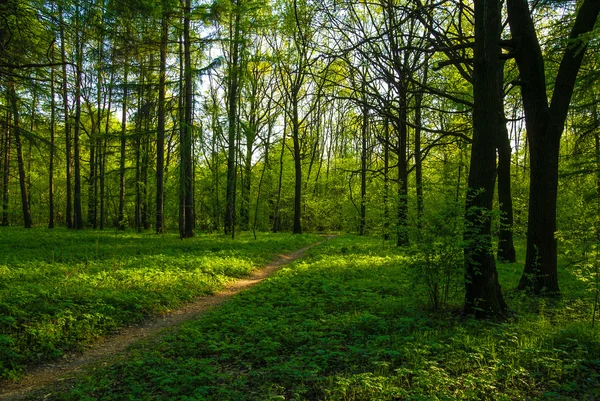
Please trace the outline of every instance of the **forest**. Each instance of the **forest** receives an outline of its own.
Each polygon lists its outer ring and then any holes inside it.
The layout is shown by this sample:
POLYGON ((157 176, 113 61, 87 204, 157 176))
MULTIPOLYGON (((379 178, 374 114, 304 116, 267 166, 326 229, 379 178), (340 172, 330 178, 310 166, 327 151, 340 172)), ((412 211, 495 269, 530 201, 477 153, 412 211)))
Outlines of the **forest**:
POLYGON ((201 298, 214 296, 273 262, 279 270, 273 277, 153 340, 138 342, 105 367, 95 366, 25 399, 347 400, 540 399, 573 400, 600 399, 600 254, 600 0, 0 0, 0 400, 38 369, 75 355, 131 326, 163 316, 201 298))

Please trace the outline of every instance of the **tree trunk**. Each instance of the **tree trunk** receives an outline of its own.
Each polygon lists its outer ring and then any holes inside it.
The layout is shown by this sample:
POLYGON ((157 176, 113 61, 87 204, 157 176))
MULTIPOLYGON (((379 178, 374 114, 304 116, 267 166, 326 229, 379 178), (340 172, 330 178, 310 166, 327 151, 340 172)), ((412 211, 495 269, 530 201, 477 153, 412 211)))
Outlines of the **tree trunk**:
POLYGON ((125 230, 126 228, 124 212, 125 202, 125 172, 126 150, 127 126, 128 89, 128 60, 126 60, 124 64, 123 90, 122 105, 121 129, 120 142, 119 183, 119 198, 118 221, 118 226, 119 230, 125 230))
POLYGON ((275 206, 273 221, 272 232, 276 233, 280 230, 281 224, 280 212, 280 208, 282 192, 283 170, 285 149, 286 145, 285 143, 286 139, 287 123, 287 115, 284 111, 284 123, 283 130, 282 143, 279 161, 279 172, 277 192, 277 198, 275 206))
POLYGON ((398 121, 399 124, 398 131, 399 136, 398 141, 398 150, 397 154, 398 162, 398 189, 397 232, 397 246, 403 246, 408 245, 409 241, 408 232, 408 181, 407 158, 407 138, 408 134, 407 125, 407 93, 406 88, 402 88, 400 96, 400 115, 398 121))
MULTIPOLYGON (((416 195, 417 203, 417 227, 421 229, 424 210, 423 185, 422 160, 421 139, 422 113, 422 103, 424 92, 423 90, 419 90, 415 96, 415 132, 414 144, 415 176, 416 195)), ((423 85, 427 85, 428 78, 429 64, 430 57, 427 55, 423 69, 423 85)))
MULTIPOLYGON (((228 101, 228 144, 226 199, 226 204, 224 222, 224 231, 226 235, 230 234, 234 232, 235 210, 235 191, 237 170, 236 159, 237 150, 236 145, 238 123, 237 118, 237 114, 239 83, 239 70, 240 24, 240 10, 235 10, 235 20, 230 22, 230 30, 233 34, 230 49, 231 58, 228 69, 227 91, 228 101)), ((239 1, 238 1, 234 7, 239 7, 239 1)))
POLYGON ((481 318, 489 317, 502 318, 507 314, 507 306, 504 301, 498 279, 494 257, 492 253, 491 228, 491 214, 496 174, 496 143, 502 122, 498 114, 500 98, 498 86, 497 71, 499 65, 501 9, 499 0, 475 0, 475 37, 473 82, 474 100, 473 123, 473 137, 465 213, 465 228, 464 239, 466 243, 465 252, 465 313, 481 318))
POLYGON ((14 83, 10 82, 9 87, 13 119, 13 128, 17 158, 21 195, 21 199, 24 222, 24 228, 32 228, 32 219, 30 210, 29 197, 27 190, 25 166, 23 154, 20 130, 20 122, 18 106, 18 98, 14 87, 14 83))
POLYGON ((76 7, 76 25, 75 29, 77 30, 75 44, 76 59, 75 90, 74 96, 75 98, 75 111, 73 139, 74 163, 74 207, 75 227, 78 231, 84 228, 81 187, 80 146, 81 102, 82 68, 82 45, 79 31, 80 27, 79 18, 79 7, 76 7))
POLYGON ((61 51, 62 75, 62 92, 64 116, 65 138, 65 145, 66 157, 65 161, 66 169, 66 216, 65 216, 67 228, 73 228, 73 213, 72 209, 73 201, 72 188, 71 184, 72 180, 72 174, 71 170, 72 160, 71 134, 69 112, 68 85, 67 65, 66 54, 66 40, 64 30, 64 23, 62 7, 58 5, 60 31, 61 51))
MULTIPOLYGON (((10 111, 7 110, 6 115, 6 126, 3 150, 3 180, 2 203, 2 215, 1 226, 9 226, 9 221, 8 217, 9 211, 9 190, 10 164, 11 160, 10 156, 11 148, 11 136, 10 121, 12 118, 10 111)), ((9 97, 8 101, 10 101, 9 97)))
POLYGON ((511 156, 512 150, 508 130, 506 126, 506 120, 504 108, 504 95, 503 91, 504 73, 504 63, 501 61, 498 71, 498 86, 500 99, 499 106, 500 125, 498 132, 499 135, 497 147, 498 153, 498 165, 497 169, 498 179, 498 197, 500 213, 500 224, 497 255, 498 260, 512 263, 516 263, 516 253, 513 240, 513 207, 511 189, 511 156))
POLYGON ((190 26, 191 0, 185 0, 184 21, 183 39, 184 49, 184 113, 181 130, 180 150, 181 158, 180 200, 181 218, 179 230, 180 229, 180 238, 191 238, 194 234, 193 176, 192 155, 192 103, 193 99, 192 92, 192 76, 191 53, 190 26))
POLYGON ((361 189, 360 187, 361 194, 360 205, 359 228, 359 235, 365 235, 366 217, 366 186, 367 182, 366 178, 367 174, 367 143, 369 118, 368 113, 368 109, 366 105, 366 100, 364 97, 366 83, 363 79, 363 96, 361 134, 361 153, 360 157, 361 169, 361 189))
POLYGON ((164 157, 165 135, 165 123, 166 75, 166 65, 168 37, 168 18, 167 13, 163 11, 161 23, 160 58, 159 63, 159 88, 157 132, 157 142, 156 147, 157 151, 156 184, 156 234, 165 233, 164 221, 164 157))
POLYGON ((293 234, 302 234, 301 219, 302 184, 301 148, 300 150, 298 104, 299 88, 292 88, 292 127, 293 150, 295 173, 294 213, 293 228, 293 234))
POLYGON ((600 0, 584 0, 578 10, 576 19, 569 36, 569 42, 561 60, 554 84, 554 90, 550 104, 548 105, 546 76, 543 56, 529 8, 527 0, 507 0, 508 19, 513 37, 515 57, 523 84, 521 86, 530 154, 530 193, 526 264, 518 288, 531 290, 536 294, 558 294, 557 246, 554 234, 556 230, 556 211, 558 180, 558 161, 560 142, 576 78, 591 36, 587 34, 593 30, 600 11, 600 0))
MULTIPOLYGON (((50 144, 49 167, 49 176, 48 174, 49 184, 48 194, 49 200, 49 215, 48 228, 51 229, 55 227, 55 210, 54 187, 54 170, 55 148, 55 87, 54 83, 55 79, 55 67, 51 67, 50 84, 50 90, 51 94, 50 105, 50 144)), ((51 52, 51 61, 54 62, 54 45, 52 45, 51 52)))

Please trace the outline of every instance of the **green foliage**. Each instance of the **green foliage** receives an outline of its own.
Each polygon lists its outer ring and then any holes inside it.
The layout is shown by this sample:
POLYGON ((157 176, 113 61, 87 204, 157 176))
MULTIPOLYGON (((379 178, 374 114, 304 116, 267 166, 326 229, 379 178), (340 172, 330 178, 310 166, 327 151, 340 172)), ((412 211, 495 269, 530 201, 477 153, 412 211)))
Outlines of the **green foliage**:
POLYGON ((273 258, 275 254, 290 251, 316 241, 316 237, 311 235, 300 236, 260 234, 256 241, 248 234, 234 241, 222 236, 205 236, 184 242, 174 235, 144 235, 123 233, 52 231, 38 229, 27 231, 21 229, 3 228, 0 234, 0 378, 12 378, 21 373, 25 365, 59 357, 67 351, 81 348, 100 336, 108 334, 125 325, 168 310, 202 295, 213 293, 235 278, 244 276, 273 258))
POLYGON ((462 235, 463 208, 456 203, 446 202, 439 210, 428 212, 421 221, 422 228, 415 230, 413 244, 410 250, 411 257, 408 265, 411 279, 415 288, 423 291, 430 306, 435 309, 447 306, 451 298, 456 300, 458 295, 462 293, 463 287, 464 262, 463 251, 464 245, 462 235))
MULTIPOLYGON (((520 293, 510 294, 509 301, 520 320, 507 323, 494 323, 471 320, 448 312, 429 314, 422 309, 406 273, 407 258, 399 248, 385 248, 378 239, 343 236, 310 251, 310 257, 284 268, 275 276, 195 321, 186 324, 157 342, 140 344, 133 349, 131 357, 111 367, 91 372, 66 390, 42 395, 54 400, 100 400, 123 399, 150 400, 283 400, 477 400, 556 399, 565 400, 596 399, 600 396, 600 333, 582 322, 584 300, 532 300, 520 293)), ((500 281, 513 280, 510 264, 500 264, 500 281)))

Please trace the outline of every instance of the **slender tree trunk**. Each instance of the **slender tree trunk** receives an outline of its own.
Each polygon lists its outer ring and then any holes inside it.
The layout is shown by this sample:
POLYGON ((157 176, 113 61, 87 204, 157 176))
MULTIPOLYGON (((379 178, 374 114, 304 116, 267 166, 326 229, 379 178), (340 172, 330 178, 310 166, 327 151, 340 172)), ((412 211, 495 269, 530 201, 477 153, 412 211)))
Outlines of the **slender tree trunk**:
POLYGON ((160 58, 159 63, 159 91, 157 123, 157 142, 156 146, 157 150, 156 185, 156 234, 165 233, 164 206, 164 157, 165 135, 165 116, 166 112, 165 108, 166 90, 166 65, 168 37, 168 17, 167 12, 163 11, 161 23, 160 58))
POLYGON ((192 91, 192 76, 190 26, 191 0, 185 0, 183 40, 184 48, 184 101, 184 119, 182 123, 180 147, 181 161, 180 202, 181 215, 180 228, 180 238, 191 238, 194 234, 193 174, 192 155, 192 104, 193 100, 192 91))
MULTIPOLYGON (((50 144, 49 167, 49 188, 48 192, 49 200, 49 215, 48 228, 52 229, 55 225, 55 210, 54 187, 54 170, 55 148, 55 81, 55 67, 51 67, 50 84, 51 95, 50 104, 50 144)), ((51 47, 51 59, 54 63, 54 46, 51 47)))
MULTIPOLYGON (((422 116, 422 103, 424 92, 423 90, 419 90, 415 96, 415 136, 414 141, 415 153, 414 157, 415 161, 415 181, 416 189, 417 211, 417 227, 421 228, 422 224, 422 220, 424 213, 423 183, 422 162, 421 138, 422 116)), ((427 85, 428 78, 429 64, 430 57, 428 55, 425 59, 423 70, 423 84, 427 85)))
POLYGON ((95 196, 96 189, 97 159, 97 136, 100 132, 96 132, 98 126, 92 117, 91 122, 93 127, 89 139, 89 165, 88 188, 88 202, 87 221, 87 225, 95 229, 97 226, 96 215, 97 217, 97 204, 95 196))
POLYGON ((398 144, 399 145, 397 154, 398 158, 398 192, 397 229, 397 246, 403 246, 408 245, 409 241, 408 232, 408 180, 407 157, 407 138, 408 134, 407 123, 407 93, 406 88, 403 88, 400 95, 400 115, 398 121, 399 125, 398 130, 399 135, 398 144))
POLYGON ((119 174, 119 199, 118 222, 118 226, 119 230, 125 230, 126 228, 124 212, 125 202, 125 172, 126 150, 127 126, 128 89, 128 60, 126 60, 124 64, 123 92, 122 103, 121 133, 120 138, 120 151, 119 174))
POLYGON ((136 130, 135 145, 135 189, 136 193, 135 212, 135 226, 138 233, 141 233, 142 229, 141 216, 141 209, 142 211, 141 202, 141 144, 139 118, 138 119, 136 130))
POLYGON ((389 145, 390 141, 389 128, 389 118, 386 116, 384 119, 384 137, 383 148, 384 154, 384 171, 383 196, 384 218, 384 240, 390 240, 390 228, 389 205, 389 145))
MULTIPOLYGON (((109 137, 110 122, 112 114, 111 110, 112 108, 112 101, 114 81, 114 69, 111 73, 110 83, 108 91, 108 100, 105 123, 105 130, 104 128, 105 137, 103 141, 102 160, 101 158, 100 175, 100 223, 99 227, 101 231, 104 229, 106 219, 105 196, 105 178, 107 159, 107 148, 109 137)), ((113 52, 111 56, 111 62, 114 62, 114 55, 115 50, 113 48, 113 52)))
POLYGON ((473 128, 473 137, 467 195, 465 210, 465 226, 464 239, 466 243, 465 254, 465 312, 482 318, 489 317, 504 317, 507 312, 507 306, 503 299, 492 251, 491 232, 491 214, 496 174, 496 143, 502 122, 498 114, 500 98, 498 86, 497 71, 499 65, 501 9, 499 0, 475 0, 475 38, 473 84, 474 95, 473 128))
POLYGON ((250 226, 250 197, 251 187, 252 165, 252 149, 253 143, 248 143, 246 147, 246 151, 244 163, 244 173, 242 179, 242 187, 240 211, 240 230, 249 230, 250 226))
POLYGON ((273 222, 272 232, 276 233, 280 230, 281 226, 280 207, 281 203, 282 189, 283 175, 284 157, 286 144, 287 120, 287 114, 288 113, 284 112, 284 123, 281 149, 279 161, 279 174, 277 192, 277 200, 275 206, 273 222))
MULTIPOLYGON (((27 192, 29 199, 31 210, 31 205, 32 183, 31 178, 32 174, 33 152, 33 146, 32 141, 28 141, 27 160, 27 169, 26 176, 27 192)), ((36 130, 35 119, 36 121, 36 113, 38 100, 38 96, 37 85, 34 85, 32 91, 32 101, 30 121, 29 132, 35 132, 36 130)))
POLYGON ((21 137, 20 130, 20 122, 18 106, 18 98, 14 87, 14 83, 10 82, 9 87, 11 102, 13 121, 13 128, 17 158, 21 195, 21 199, 24 222, 24 228, 32 228, 32 219, 30 209, 29 196, 27 191, 26 176, 21 137))
POLYGON ((506 120, 504 108, 504 95, 503 91, 504 71, 504 64, 502 61, 498 69, 499 81, 498 86, 500 99, 499 106, 500 125, 498 133, 499 135, 497 147, 498 151, 498 197, 500 212, 500 225, 497 256, 498 260, 514 263, 516 262, 516 253, 513 240, 513 209, 511 189, 511 154, 512 150, 510 142, 508 130, 506 126, 506 120))
POLYGON ((300 133, 298 109, 298 105, 299 87, 294 87, 292 90, 292 130, 293 150, 295 174, 294 210, 293 230, 293 234, 302 234, 301 219, 302 185, 302 174, 301 157, 300 138, 299 140, 300 133))
POLYGON ((65 143, 66 157, 65 161, 66 173, 66 216, 65 216, 67 228, 73 228, 73 214, 72 207, 73 203, 72 184, 72 173, 71 169, 72 163, 71 127, 69 115, 68 84, 66 49, 66 40, 64 30, 64 23, 62 7, 58 5, 60 31, 61 51, 62 75, 62 92, 64 116, 65 138, 65 143))
MULTIPOLYGON (((146 230, 150 229, 148 200, 149 196, 148 189, 149 167, 150 149, 150 138, 148 134, 150 127, 148 126, 144 133, 142 151, 142 163, 141 168, 142 188, 141 217, 141 225, 145 231, 146 230)), ((149 124, 149 116, 146 117, 147 124, 149 124)))
POLYGON ((74 164, 74 207, 75 227, 78 231, 84 228, 82 205, 81 182, 81 170, 80 143, 81 105, 82 67, 82 45, 79 31, 80 27, 79 16, 80 9, 76 6, 76 31, 77 29, 75 44, 76 59, 75 90, 74 96, 75 98, 75 107, 74 130, 73 138, 74 164))
MULTIPOLYGON (((11 151, 11 131, 10 126, 12 117, 10 111, 7 110, 6 115, 6 126, 3 150, 3 180, 2 203, 2 215, 1 226, 9 226, 9 221, 8 217, 9 213, 9 187, 10 167, 11 159, 10 155, 11 151)), ((10 103, 10 93, 8 100, 10 103)))
MULTIPOLYGON (((236 173, 237 170, 236 159, 237 150, 235 146, 237 135, 237 114, 239 83, 239 61, 240 39, 240 10, 235 10, 235 20, 230 22, 230 32, 233 32, 233 40, 231 41, 230 50, 231 58, 228 69, 228 79, 227 84, 228 88, 228 147, 227 170, 226 205, 224 223, 224 231, 226 235, 231 233, 234 229, 235 213, 235 195, 236 173)), ((239 1, 235 3, 235 7, 239 7, 239 1)))
POLYGON ((366 105, 366 100, 364 97, 366 82, 364 81, 362 87, 363 91, 362 120, 361 129, 361 154, 360 158, 361 168, 361 187, 360 189, 361 193, 360 206, 359 229, 359 235, 365 235, 366 217, 366 186, 367 182, 366 178, 367 174, 367 143, 369 118, 368 113, 368 109, 366 105))

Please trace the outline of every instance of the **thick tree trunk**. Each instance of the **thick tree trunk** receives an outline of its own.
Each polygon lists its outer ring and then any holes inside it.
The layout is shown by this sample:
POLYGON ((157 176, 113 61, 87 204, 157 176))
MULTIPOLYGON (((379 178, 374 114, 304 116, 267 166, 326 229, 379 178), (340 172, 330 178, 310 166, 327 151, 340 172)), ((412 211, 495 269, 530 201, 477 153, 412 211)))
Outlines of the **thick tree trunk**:
POLYGON ((558 182, 558 162, 559 144, 548 140, 540 140, 535 136, 530 136, 530 179, 529 202, 529 216, 527 230, 528 235, 526 261, 523 274, 517 288, 533 290, 535 294, 547 293, 552 294, 559 293, 557 265, 557 241, 555 237, 556 227, 556 213, 558 182))
POLYGON ((20 189, 21 193, 21 200, 24 222, 24 228, 32 228, 32 219, 30 210, 29 197, 27 190, 26 176, 21 137, 20 129, 20 122, 18 106, 18 98, 14 87, 14 83, 10 82, 9 85, 9 89, 11 101, 13 124, 13 128, 18 168, 20 189))
POLYGON ((578 10, 576 19, 569 36, 569 41, 561 61, 554 84, 554 92, 549 106, 547 98, 547 87, 543 54, 539 43, 527 0, 507 0, 508 19, 513 37, 515 59, 519 68, 522 83, 521 87, 530 153, 530 196, 526 264, 518 288, 531 290, 536 294, 559 294, 557 266, 557 246, 555 237, 556 225, 556 209, 558 181, 558 159, 560 142, 576 78, 591 36, 585 36, 594 29, 600 10, 600 0, 584 0, 578 10))
POLYGON ((474 95, 473 128, 473 137, 465 214, 465 229, 464 238, 466 243, 465 254, 465 312, 480 317, 504 317, 507 312, 507 306, 503 299, 492 251, 491 230, 491 214, 496 174, 496 142, 502 122, 498 114, 500 100, 497 75, 499 51, 501 9, 499 0, 475 0, 475 38, 473 84, 474 95))

